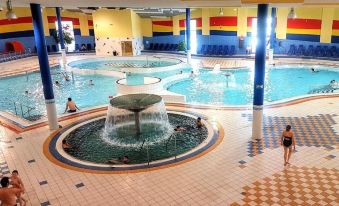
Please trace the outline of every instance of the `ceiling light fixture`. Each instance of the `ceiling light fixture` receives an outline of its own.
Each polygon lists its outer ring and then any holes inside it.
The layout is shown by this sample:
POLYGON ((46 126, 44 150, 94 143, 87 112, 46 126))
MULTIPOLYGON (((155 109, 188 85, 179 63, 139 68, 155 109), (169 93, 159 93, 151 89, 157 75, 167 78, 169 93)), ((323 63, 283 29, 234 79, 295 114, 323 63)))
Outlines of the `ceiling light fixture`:
POLYGON ((219 13, 220 16, 224 15, 223 8, 220 8, 219 13))
POLYGON ((289 14, 288 12, 288 17, 289 19, 293 19, 297 18, 296 12, 295 12, 294 8, 291 8, 289 14))
POLYGON ((13 10, 11 2, 11 0, 7 0, 7 10, 6 15, 7 19, 17 19, 17 17, 13 10))

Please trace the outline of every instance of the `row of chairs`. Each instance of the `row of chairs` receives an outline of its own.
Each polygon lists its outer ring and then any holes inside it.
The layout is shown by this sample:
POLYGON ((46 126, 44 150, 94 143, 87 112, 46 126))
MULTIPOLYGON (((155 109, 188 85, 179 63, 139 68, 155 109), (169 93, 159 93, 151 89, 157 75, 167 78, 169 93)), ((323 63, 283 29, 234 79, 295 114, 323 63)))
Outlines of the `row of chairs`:
POLYGON ((170 44, 166 43, 168 44, 158 43, 150 43, 148 47, 147 49, 146 47, 146 50, 150 50, 167 51, 177 51, 179 46, 178 44, 170 44))
POLYGON ((198 54, 209 55, 235 55, 236 53, 236 49, 234 45, 231 45, 230 47, 227 45, 202 45, 201 49, 197 51, 198 54))
POLYGON ((26 49, 25 51, 21 52, 12 52, 0 54, 0 63, 6 62, 19 59, 31 56, 33 55, 30 49, 26 49))
POLYGON ((296 46, 297 45, 290 45, 290 48, 288 52, 288 55, 304 56, 319 57, 339 57, 339 52, 335 45, 330 47, 326 46, 318 46, 314 47, 313 45, 309 45, 307 49, 303 46, 305 45, 299 45, 298 49, 296 46))
POLYGON ((89 44, 81 44, 81 46, 78 45, 80 44, 75 44, 75 51, 90 51, 94 49, 95 49, 96 45, 95 42, 92 48, 92 44, 88 43, 89 44))

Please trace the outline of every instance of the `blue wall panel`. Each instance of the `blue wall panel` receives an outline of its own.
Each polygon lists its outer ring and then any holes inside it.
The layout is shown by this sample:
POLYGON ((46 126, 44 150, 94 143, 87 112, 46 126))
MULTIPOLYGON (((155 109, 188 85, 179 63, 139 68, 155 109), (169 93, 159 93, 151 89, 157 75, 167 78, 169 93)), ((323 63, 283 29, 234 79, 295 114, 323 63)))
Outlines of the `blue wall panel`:
POLYGON ((287 34, 285 39, 292 40, 309 41, 312 42, 320 42, 320 35, 313 35, 297 34, 287 34))
POLYGON ((331 41, 333 43, 339 43, 339 36, 332 36, 331 41))

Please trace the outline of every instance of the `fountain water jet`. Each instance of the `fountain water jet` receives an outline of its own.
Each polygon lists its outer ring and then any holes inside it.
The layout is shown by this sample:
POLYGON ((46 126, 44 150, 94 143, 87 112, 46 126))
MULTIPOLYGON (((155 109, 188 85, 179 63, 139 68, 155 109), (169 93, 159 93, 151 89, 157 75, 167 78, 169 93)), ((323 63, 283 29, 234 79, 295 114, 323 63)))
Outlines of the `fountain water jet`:
POLYGON ((171 127, 168 121, 168 118, 163 100, 161 96, 150 94, 131 94, 116 97, 111 100, 109 106, 103 135, 103 139, 110 143, 118 144, 128 146, 132 144, 138 145, 138 143, 147 141, 147 145, 164 139, 170 135, 169 130, 170 132, 171 127), (161 135, 147 135, 157 133, 161 135), (145 131, 142 131, 144 127, 145 131))

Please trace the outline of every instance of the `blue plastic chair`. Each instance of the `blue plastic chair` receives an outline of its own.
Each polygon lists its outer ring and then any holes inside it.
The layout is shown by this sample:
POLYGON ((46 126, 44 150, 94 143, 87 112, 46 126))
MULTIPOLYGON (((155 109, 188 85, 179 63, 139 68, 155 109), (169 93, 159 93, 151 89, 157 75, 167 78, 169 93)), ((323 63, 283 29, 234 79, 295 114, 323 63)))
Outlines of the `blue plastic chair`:
POLYGON ((228 45, 224 45, 223 48, 223 50, 222 54, 225 55, 229 55, 229 49, 228 45))
POLYGON ((169 44, 168 51, 173 51, 174 44, 169 44))
POLYGON ((236 53, 235 47, 233 44, 230 49, 230 55, 235 55, 236 53))
POLYGON ((213 53, 212 46, 213 45, 208 45, 207 48, 207 52, 206 53, 207 55, 211 55, 213 53))
POLYGON ((223 46, 221 45, 219 45, 218 50, 218 55, 222 55, 223 50, 223 46))
POLYGON ((179 45, 178 44, 174 44, 174 46, 173 51, 177 51, 179 47, 179 45))
POLYGON ((164 45, 165 44, 161 43, 160 42, 158 50, 163 50, 164 49, 164 45))
POLYGON ((165 43, 163 50, 168 51, 169 46, 168 42, 166 45, 165 43))
POLYGON ((301 56, 301 55, 305 55, 305 49, 303 45, 299 45, 298 49, 296 53, 296 55, 301 56))
POLYGON ((148 49, 149 50, 153 50, 154 44, 152 43, 150 43, 148 49))
POLYGON ((333 46, 330 48, 331 54, 332 57, 337 57, 338 55, 337 51, 336 46, 333 46))
POLYGON ((313 45, 309 45, 307 50, 305 54, 307 56, 313 56, 314 54, 314 49, 313 45))
POLYGON ((212 55, 217 55, 218 53, 218 46, 217 45, 213 45, 212 50, 212 55))
POLYGON ((157 43, 155 43, 153 49, 154 50, 158 50, 159 46, 159 44, 157 43))
POLYGON ((203 52, 203 48, 204 50, 205 45, 203 45, 199 48, 201 49, 197 49, 197 54, 202 54, 203 52))
POLYGON ((290 48, 288 52, 288 55, 295 55, 296 53, 296 46, 294 45, 290 45, 290 48))

